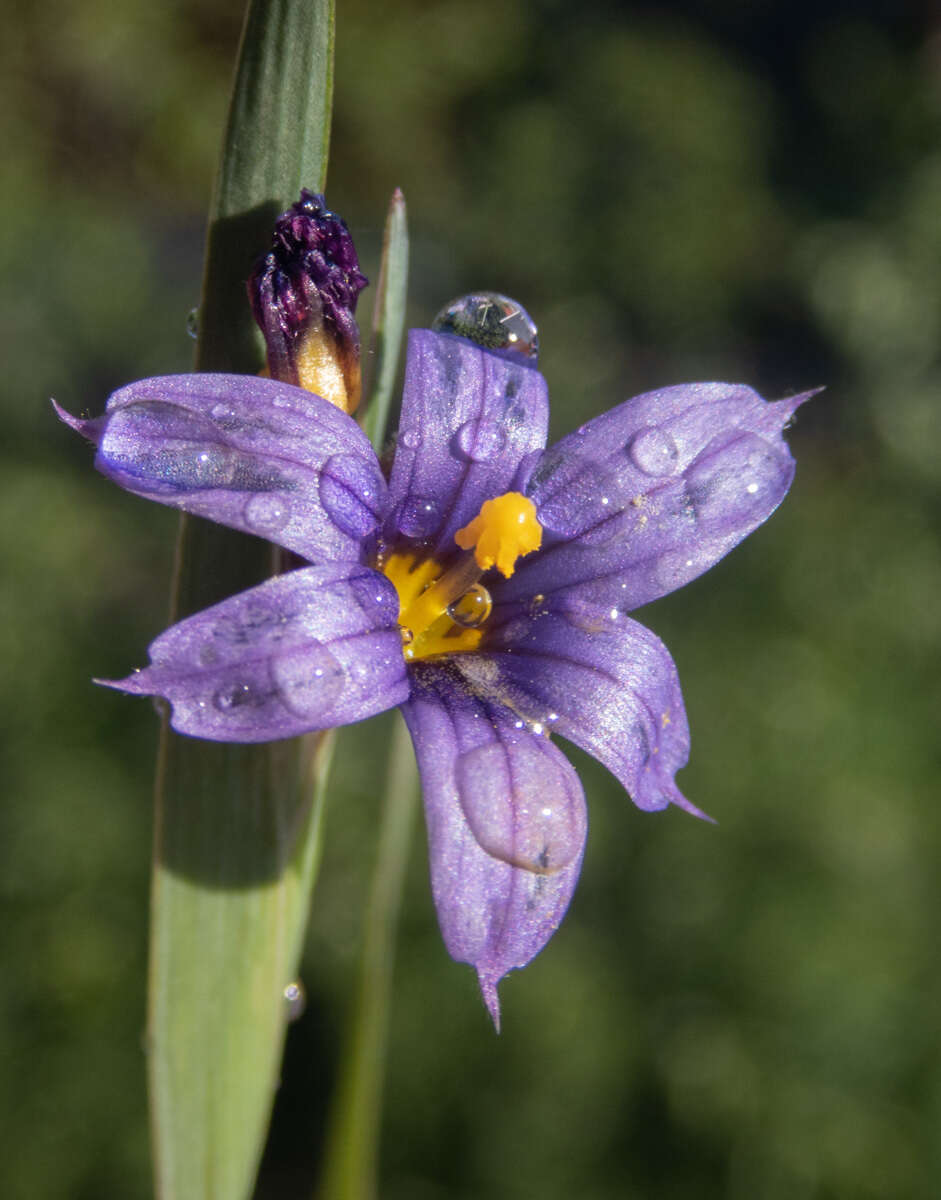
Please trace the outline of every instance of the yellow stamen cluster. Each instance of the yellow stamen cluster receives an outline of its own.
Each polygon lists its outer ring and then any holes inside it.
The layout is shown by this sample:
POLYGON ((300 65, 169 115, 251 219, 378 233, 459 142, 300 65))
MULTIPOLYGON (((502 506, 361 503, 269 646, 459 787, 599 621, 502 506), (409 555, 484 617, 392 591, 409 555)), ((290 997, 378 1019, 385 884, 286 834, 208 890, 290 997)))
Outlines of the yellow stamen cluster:
POLYGON ((513 574, 517 559, 541 546, 542 532, 532 501, 519 493, 509 493, 484 503, 477 517, 455 535, 455 542, 462 550, 474 550, 474 554, 464 554, 447 569, 434 558, 424 557, 419 552, 398 552, 387 555, 377 565, 397 589, 399 600, 398 622, 401 630, 404 656, 408 661, 476 650, 479 645, 492 607, 489 592, 479 581, 482 572, 496 566, 506 578, 513 574))
POLYGON ((510 492, 484 502, 478 516, 455 534, 455 541, 460 548, 474 551, 475 560, 482 571, 496 567, 507 579, 514 573, 517 559, 539 548, 542 541, 542 528, 536 516, 536 509, 532 500, 518 492, 510 492))
MULTIPOLYGON (((441 655, 471 651, 477 648, 483 635, 483 628, 469 626, 453 619, 448 610, 455 611, 460 619, 461 610, 468 607, 465 595, 480 586, 476 584, 479 573, 471 558, 464 559, 449 571, 444 571, 437 560, 407 553, 394 553, 381 563, 381 570, 396 587, 400 604, 398 621, 402 634, 404 656, 409 661, 441 655)), ((481 612, 481 626, 489 613, 489 603, 485 612, 481 612)))

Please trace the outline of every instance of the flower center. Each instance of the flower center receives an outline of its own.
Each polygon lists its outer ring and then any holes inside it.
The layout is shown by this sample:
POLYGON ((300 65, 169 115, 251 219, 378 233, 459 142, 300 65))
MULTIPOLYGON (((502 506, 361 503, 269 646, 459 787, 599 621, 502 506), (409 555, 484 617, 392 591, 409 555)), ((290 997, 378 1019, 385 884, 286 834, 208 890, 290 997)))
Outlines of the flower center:
POLYGON ((477 517, 455 534, 455 543, 465 552, 449 567, 419 552, 401 551, 387 555, 378 566, 396 588, 399 598, 399 621, 405 658, 409 661, 476 650, 493 607, 489 591, 479 582, 483 572, 495 566, 507 579, 513 574, 517 559, 540 547, 542 534, 533 502, 519 493, 508 493, 484 502, 477 517))

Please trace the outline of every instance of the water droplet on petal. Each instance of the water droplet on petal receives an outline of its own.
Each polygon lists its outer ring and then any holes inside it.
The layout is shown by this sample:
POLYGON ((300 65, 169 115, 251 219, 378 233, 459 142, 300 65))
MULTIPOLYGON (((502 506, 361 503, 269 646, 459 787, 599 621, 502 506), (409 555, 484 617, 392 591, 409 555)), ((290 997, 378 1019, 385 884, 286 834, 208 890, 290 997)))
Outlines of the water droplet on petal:
POLYGON ((487 620, 492 610, 492 600, 489 591, 478 582, 447 608, 448 615, 455 623, 467 628, 477 628, 487 620))
POLYGON ((702 457, 686 474, 687 493, 699 523, 736 526, 763 518, 779 500, 787 473, 785 464, 774 448, 756 435, 746 433, 715 452, 702 457))
POLYGON ((418 539, 427 538, 436 531, 440 520, 440 508, 437 500, 431 497, 414 496, 405 501, 398 518, 398 527, 406 537, 418 539))
POLYGON ((290 506, 284 498, 270 493, 257 493, 250 498, 243 509, 246 523, 254 532, 262 536, 268 536, 276 533, 284 528, 290 520, 291 514, 290 506))
POLYGON ((282 702, 296 716, 318 720, 327 716, 345 687, 345 673, 339 661, 328 648, 315 641, 309 641, 303 648, 273 659, 271 668, 272 677, 282 702))
POLYGON ((560 486, 550 497, 538 506, 538 519, 543 526, 565 538, 589 540, 592 534, 603 541, 612 535, 609 519, 617 505, 612 505, 611 498, 618 494, 616 478, 609 472, 610 478, 606 479, 604 470, 595 460, 575 458, 568 470, 564 486, 560 486), (608 483, 612 487, 605 491, 608 483), (603 523, 602 529, 595 528, 603 523))
POLYGON ((489 854, 508 863, 539 874, 551 874, 574 860, 582 852, 587 826, 584 802, 576 788, 569 786, 561 767, 539 747, 545 744, 527 738, 510 746, 495 741, 461 754, 455 766, 461 807, 476 841, 489 854))
POLYGON ((194 452, 192 477, 198 486, 221 487, 231 482, 234 477, 236 469, 236 455, 226 447, 208 447, 194 452))
POLYGON ((198 307, 193 307, 189 312, 186 319, 186 332, 188 336, 194 340, 198 338, 198 330, 199 312, 198 307))
POLYGON ((238 466, 238 455, 229 447, 209 442, 168 440, 168 422, 157 406, 146 406, 142 404, 116 410, 99 447, 101 457, 113 470, 123 472, 162 491, 183 493, 200 490, 226 487, 232 483, 238 466))
POLYGON ((668 432, 656 427, 647 427, 637 432, 629 443, 628 452, 631 459, 640 471, 651 476, 660 476, 672 474, 676 469, 679 459, 679 450, 673 438, 668 432))
POLYGON ((485 417, 465 422, 458 430, 455 436, 456 447, 464 458, 477 462, 486 462, 498 456, 504 449, 507 443, 507 432, 496 422, 485 417))
POLYGON ((220 712, 227 713, 247 706, 262 704, 264 699, 249 682, 236 682, 226 684, 219 688, 213 696, 213 704, 220 712))
POLYGON ((422 435, 420 431, 416 429, 409 429, 404 431, 400 431, 399 438, 400 443, 410 450, 416 450, 422 445, 422 435))
POLYGON ((355 455, 340 453, 329 458, 321 472, 319 482, 319 497, 328 515, 343 532, 354 538, 362 537, 373 531, 379 523, 379 510, 383 487, 377 466, 355 455))
POLYGON ((228 405, 224 403, 216 403, 210 411, 210 416, 216 423, 224 427, 229 427, 238 421, 233 409, 228 405))
POLYGON ((299 1019, 303 1014, 306 1008, 306 993, 301 980, 295 980, 285 986, 283 990, 283 996, 287 1010, 287 1021, 293 1022, 299 1019))
POLYGON ((497 292, 478 292, 457 298, 442 309, 432 323, 432 330, 458 335, 499 354, 535 365, 538 354, 538 339, 536 325, 520 304, 497 292))

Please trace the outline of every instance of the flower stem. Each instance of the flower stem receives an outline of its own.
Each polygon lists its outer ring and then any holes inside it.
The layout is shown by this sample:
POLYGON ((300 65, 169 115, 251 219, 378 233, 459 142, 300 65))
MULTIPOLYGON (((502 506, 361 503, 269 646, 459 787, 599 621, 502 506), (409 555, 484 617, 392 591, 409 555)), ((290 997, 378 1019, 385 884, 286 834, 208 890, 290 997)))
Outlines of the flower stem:
POLYGON ((327 1131, 319 1194, 320 1200, 371 1200, 375 1197, 387 1039, 397 926, 418 791, 417 768, 405 722, 397 719, 390 746, 387 784, 372 887, 366 911, 352 1018, 341 1062, 327 1131))

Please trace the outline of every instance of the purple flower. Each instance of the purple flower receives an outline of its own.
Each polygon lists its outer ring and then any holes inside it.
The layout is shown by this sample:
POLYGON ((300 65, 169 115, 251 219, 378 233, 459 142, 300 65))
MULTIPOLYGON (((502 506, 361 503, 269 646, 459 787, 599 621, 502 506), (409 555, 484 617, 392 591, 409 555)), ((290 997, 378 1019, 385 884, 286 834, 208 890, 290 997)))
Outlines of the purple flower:
POLYGON ((400 705, 415 745, 422 778, 435 904, 448 952, 476 968, 486 1005, 498 1023, 497 983, 540 952, 566 912, 579 872, 588 827, 583 790, 554 735, 573 741, 608 767, 644 811, 675 805, 702 816, 677 788, 673 775, 688 759, 689 732, 675 665, 661 641, 627 614, 701 574, 769 516, 789 488, 795 464, 780 435, 804 396, 768 404, 746 386, 706 383, 667 388, 628 400, 544 450, 548 412, 546 385, 526 346, 519 354, 489 350, 452 333, 417 330, 410 334, 400 430, 388 479, 362 431, 346 413, 293 385, 251 377, 201 374, 144 380, 115 392, 100 419, 60 416, 97 446, 97 468, 128 491, 269 539, 308 563, 168 628, 150 647, 150 666, 111 686, 169 700, 175 729, 195 737, 238 742, 266 741, 350 723, 400 705))

